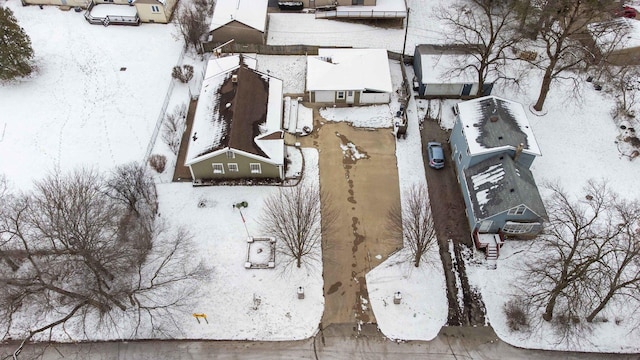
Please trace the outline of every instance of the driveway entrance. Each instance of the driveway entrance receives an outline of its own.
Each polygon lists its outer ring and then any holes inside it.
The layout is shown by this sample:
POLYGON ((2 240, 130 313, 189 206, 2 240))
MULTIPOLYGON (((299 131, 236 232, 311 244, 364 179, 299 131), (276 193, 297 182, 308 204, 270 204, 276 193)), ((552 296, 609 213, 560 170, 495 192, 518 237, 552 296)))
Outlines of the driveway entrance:
POLYGON ((361 324, 375 323, 374 315, 370 308, 365 273, 383 261, 393 252, 401 246, 401 239, 390 240, 385 230, 387 210, 400 202, 399 187, 395 151, 395 139, 389 129, 377 129, 373 130, 354 128, 345 123, 330 123, 320 117, 316 106, 313 111, 315 128, 312 135, 299 140, 303 146, 317 148, 319 152, 320 188, 330 196, 332 206, 338 217, 331 233, 323 233, 323 267, 325 306, 322 324, 325 328, 332 324, 353 324, 354 331, 358 332, 361 324))

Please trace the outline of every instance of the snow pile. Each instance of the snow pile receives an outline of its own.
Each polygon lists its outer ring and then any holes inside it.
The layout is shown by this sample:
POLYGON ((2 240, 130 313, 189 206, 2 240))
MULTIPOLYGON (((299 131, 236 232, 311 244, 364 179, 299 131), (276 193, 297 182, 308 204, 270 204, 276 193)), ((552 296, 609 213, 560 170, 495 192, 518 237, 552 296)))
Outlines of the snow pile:
POLYGON ((340 108, 336 107, 320 108, 320 115, 327 120, 331 121, 340 122, 340 121, 349 122, 353 127, 372 128, 392 128, 393 115, 390 109, 390 105, 378 105, 340 108))

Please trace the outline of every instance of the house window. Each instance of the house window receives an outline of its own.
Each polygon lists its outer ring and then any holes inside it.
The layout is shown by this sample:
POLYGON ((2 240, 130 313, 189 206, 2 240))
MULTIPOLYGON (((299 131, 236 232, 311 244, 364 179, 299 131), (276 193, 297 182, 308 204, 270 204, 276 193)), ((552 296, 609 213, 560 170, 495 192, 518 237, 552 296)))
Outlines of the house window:
POLYGON ((530 233, 533 229, 533 227, 538 223, 521 223, 507 222, 502 229, 503 232, 509 234, 517 234, 530 233))
POLYGON ((152 12, 157 13, 161 12, 160 11, 158 6, 153 5, 152 7, 151 5, 152 12))
POLYGON ((212 164, 213 168, 213 173, 216 174, 224 174, 224 167, 222 163, 214 163, 212 164))
POLYGON ((227 151, 227 158, 232 159, 236 158, 235 157, 235 153, 232 151, 227 151))
POLYGON ((353 91, 348 91, 347 94, 348 97, 352 97, 354 95, 353 91))
POLYGON ((341 100, 344 99, 345 99, 345 92, 343 91, 338 91, 337 94, 337 99, 341 100))
POLYGON ((520 206, 509 209, 508 214, 509 215, 521 215, 525 213, 526 208, 524 205, 520 205, 520 206))
POLYGON ((250 166, 250 170, 252 174, 261 174, 261 164, 259 163, 251 163, 250 166))
POLYGON ((228 163, 227 165, 229 173, 230 172, 237 172, 239 171, 237 163, 228 163))

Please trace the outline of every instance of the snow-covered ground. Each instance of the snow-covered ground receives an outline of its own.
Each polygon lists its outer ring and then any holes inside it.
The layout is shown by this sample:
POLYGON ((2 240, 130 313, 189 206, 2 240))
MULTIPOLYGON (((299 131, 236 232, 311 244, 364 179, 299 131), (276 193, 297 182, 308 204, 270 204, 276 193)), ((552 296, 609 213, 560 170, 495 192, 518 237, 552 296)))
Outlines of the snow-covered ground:
POLYGON ((0 86, 0 128, 3 134, 0 143, 0 169, 17 188, 30 187, 31 181, 57 169, 67 171, 82 163, 103 171, 115 165, 143 159, 171 80, 171 69, 179 60, 182 44, 173 37, 174 27, 164 25, 144 24, 138 27, 89 25, 81 13, 60 10, 56 7, 45 7, 42 11, 36 6, 22 7, 19 2, 12 1, 5 4, 15 12, 20 24, 31 38, 38 71, 30 78, 0 86))
MULTIPOLYGON (((0 171, 18 188, 27 188, 32 180, 57 169, 65 171, 84 164, 107 171, 117 164, 143 159, 171 80, 169 71, 179 60, 181 45, 172 26, 144 24, 139 27, 90 26, 79 13, 60 11, 52 7, 23 7, 15 2, 6 2, 32 39, 39 71, 30 78, 0 86, 0 171)), ((250 202, 245 214, 249 233, 260 235, 256 222, 264 197, 276 190, 269 187, 227 187, 193 188, 188 184, 169 184, 170 173, 158 177, 161 215, 193 229, 202 254, 214 268, 214 280, 202 287, 206 294, 192 312, 206 312, 211 324, 199 324, 187 313, 183 320, 184 332, 176 337, 215 339, 297 339, 313 335, 321 316, 323 304, 321 270, 295 273, 275 270, 245 270, 246 234, 238 212, 230 205, 240 201, 250 202), (306 299, 297 300, 296 287, 305 286, 306 299), (206 207, 197 206, 203 200, 206 207)), ((585 82, 581 103, 566 97, 574 89, 553 84, 542 116, 527 114, 543 155, 531 167, 538 184, 556 180, 569 190, 579 190, 587 179, 607 178, 612 189, 631 199, 640 199, 640 188, 634 183, 640 174, 640 163, 621 156, 614 141, 619 131, 608 113, 614 103, 585 82)), ((447 309, 443 274, 436 253, 432 254, 432 266, 416 269, 401 261, 402 250, 367 275, 371 304, 382 332, 392 339, 431 339, 445 322, 447 309), (404 294, 400 305, 391 303, 396 290, 404 294)), ((303 14, 270 14, 268 40, 269 44, 304 44, 382 48, 402 51, 404 31, 399 29, 378 29, 359 24, 317 19, 303 14)), ((501 339, 519 346, 561 349, 574 349, 556 341, 546 329, 525 335, 510 333, 505 324, 502 306, 511 292, 508 279, 518 276, 518 267, 527 255, 512 242, 504 245, 496 271, 488 271, 481 265, 468 264, 469 279, 481 289, 487 307, 489 320, 501 339)), ((424 178, 420 142, 417 130, 419 120, 426 112, 427 102, 411 100, 407 109, 409 124, 408 138, 396 144, 401 191, 424 178)), ((630 332, 625 324, 638 324, 633 311, 623 309, 619 312, 627 316, 621 327, 612 322, 595 324, 578 349, 584 351, 640 351, 638 330, 630 332)), ((304 92, 305 57, 258 56, 258 69, 283 79, 286 94, 304 92)), ((331 108, 323 110, 324 117, 349 121, 357 126, 389 128, 398 105, 397 96, 389 107, 331 108)), ((409 1, 410 12, 406 54, 413 53, 414 44, 438 42, 438 25, 428 15, 437 2, 409 1)), ((529 105, 536 100, 540 74, 531 70, 529 81, 520 93, 494 86, 494 94, 529 105)), ((168 110, 188 100, 189 87, 176 83, 168 110)), ((446 101, 441 109, 442 127, 453 127, 452 101, 446 101)), ((305 161, 312 170, 319 154, 305 150, 305 161)), ((392 67, 393 88, 398 88, 398 64, 392 67)), ((159 140, 153 152, 171 155, 159 140)), ((317 179, 317 173, 305 169, 305 176, 317 179)), ((198 91, 197 81, 190 92, 198 91)), ((98 332, 94 338, 104 339, 98 332)))
MULTIPOLYGON (((215 339, 284 340, 308 338, 314 334, 320 321, 324 305, 322 273, 322 262, 315 263, 313 267, 301 267, 289 266, 276 254, 275 269, 246 269, 248 236, 263 237, 269 235, 261 233, 258 219, 262 212, 262 204, 266 197, 277 192, 277 188, 269 186, 243 186, 195 187, 188 183, 169 183, 158 185, 160 212, 163 218, 172 219, 173 224, 184 226, 191 231, 195 242, 199 247, 197 253, 203 256, 207 264, 213 267, 212 277, 207 283, 203 283, 197 306, 193 308, 193 313, 206 313, 209 323, 199 322, 188 313, 184 315, 181 327, 185 332, 178 337, 190 339, 215 339), (241 211, 232 206, 245 200, 249 205, 241 211), (297 290, 302 285, 305 299, 298 299, 297 290)), ((303 149, 305 160, 304 180, 318 187, 318 152, 313 149, 303 149)), ((300 163, 291 166, 300 170, 300 163)), ((292 152, 301 151, 291 147, 292 152)))

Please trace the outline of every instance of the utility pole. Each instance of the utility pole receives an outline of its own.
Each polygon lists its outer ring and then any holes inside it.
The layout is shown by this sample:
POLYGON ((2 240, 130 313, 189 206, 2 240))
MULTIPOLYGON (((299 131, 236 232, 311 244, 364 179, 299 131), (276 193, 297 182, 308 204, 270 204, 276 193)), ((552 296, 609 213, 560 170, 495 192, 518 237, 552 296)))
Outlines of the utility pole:
POLYGON ((402 54, 401 53, 401 58, 402 62, 404 62, 404 58, 406 46, 408 30, 409 18, 410 13, 410 9, 411 8, 407 7, 407 14, 406 21, 404 38, 402 54))

